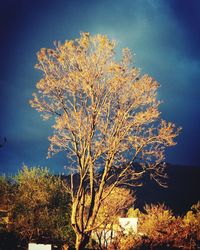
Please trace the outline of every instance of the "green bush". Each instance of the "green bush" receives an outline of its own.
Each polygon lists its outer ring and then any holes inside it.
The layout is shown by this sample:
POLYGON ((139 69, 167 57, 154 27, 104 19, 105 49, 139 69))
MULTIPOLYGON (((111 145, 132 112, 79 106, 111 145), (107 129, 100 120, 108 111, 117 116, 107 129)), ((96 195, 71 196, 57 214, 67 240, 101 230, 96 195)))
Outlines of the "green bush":
POLYGON ((14 234, 19 238, 21 242, 26 242, 57 243, 62 244, 66 243, 69 245, 74 243, 74 234, 70 224, 70 217, 71 203, 69 194, 66 191, 66 184, 62 181, 60 177, 54 176, 50 174, 48 168, 41 168, 37 167, 31 168, 24 166, 15 177, 12 178, 11 187, 8 189, 6 185, 2 188, 4 195, 4 207, 7 207, 8 220, 6 228, 7 233, 14 234))

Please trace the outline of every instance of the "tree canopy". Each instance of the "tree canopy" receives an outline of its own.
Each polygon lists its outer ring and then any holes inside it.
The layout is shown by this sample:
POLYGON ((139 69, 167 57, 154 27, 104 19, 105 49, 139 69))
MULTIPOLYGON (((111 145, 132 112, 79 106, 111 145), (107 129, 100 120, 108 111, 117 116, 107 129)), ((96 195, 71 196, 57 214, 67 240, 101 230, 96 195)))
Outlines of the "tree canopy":
POLYGON ((68 243, 73 240, 73 231, 70 225, 70 220, 71 202, 69 194, 63 188, 65 184, 60 177, 52 175, 47 168, 41 168, 37 167, 31 168, 24 166, 15 177, 12 178, 12 183, 9 190, 10 199, 7 199, 7 207, 8 217, 7 232, 15 232, 22 242, 32 241, 41 242, 50 242, 54 243, 58 242, 65 243, 68 235, 68 243))
POLYGON ((157 98, 158 83, 147 75, 141 75, 138 69, 132 65, 132 55, 129 49, 123 49, 121 60, 117 61, 115 57, 115 49, 116 43, 103 35, 92 36, 88 33, 81 33, 80 38, 56 44, 54 49, 47 49, 43 48, 37 53, 38 61, 36 68, 42 71, 41 80, 36 84, 37 92, 33 94, 34 98, 30 102, 31 106, 41 113, 45 120, 54 116, 53 135, 49 137, 50 145, 48 152, 49 157, 61 151, 66 151, 67 163, 68 167, 71 171, 71 181, 70 190, 73 203, 71 221, 77 237, 76 249, 83 248, 95 226, 96 219, 103 200, 108 199, 110 194, 115 187, 125 185, 137 185, 145 173, 149 173, 154 180, 161 184, 161 178, 164 174, 165 149, 176 144, 174 140, 179 131, 174 124, 161 119, 159 108, 160 102, 157 98), (90 196, 89 212, 84 216, 86 207, 85 200, 86 195, 90 196), (79 175, 79 182, 75 187, 73 175, 76 171, 79 175), (104 189, 109 190, 104 194, 104 189))

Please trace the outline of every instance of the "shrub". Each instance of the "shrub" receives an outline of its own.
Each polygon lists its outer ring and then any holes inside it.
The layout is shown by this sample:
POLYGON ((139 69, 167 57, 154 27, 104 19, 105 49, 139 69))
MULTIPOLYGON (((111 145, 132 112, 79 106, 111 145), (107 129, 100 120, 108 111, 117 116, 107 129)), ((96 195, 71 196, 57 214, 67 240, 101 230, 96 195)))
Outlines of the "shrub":
POLYGON ((191 208, 183 218, 179 216, 175 217, 170 209, 168 209, 165 205, 161 204, 157 205, 146 205, 144 209, 146 213, 141 213, 137 210, 131 209, 128 212, 128 216, 137 214, 139 217, 139 234, 119 235, 116 238, 114 242, 113 241, 109 248, 111 250, 119 249, 122 250, 143 249, 141 250, 154 249, 158 250, 165 249, 177 249, 194 250, 200 248, 200 202, 199 202, 191 208))

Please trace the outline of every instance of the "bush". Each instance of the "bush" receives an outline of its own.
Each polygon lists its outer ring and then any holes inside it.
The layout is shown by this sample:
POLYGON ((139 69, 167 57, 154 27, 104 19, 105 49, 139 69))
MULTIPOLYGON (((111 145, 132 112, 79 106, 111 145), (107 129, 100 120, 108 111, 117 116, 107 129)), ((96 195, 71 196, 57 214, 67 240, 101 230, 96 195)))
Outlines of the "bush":
MULTIPOLYGON (((200 201, 196 205, 192 206, 191 210, 183 217, 173 215, 172 211, 162 204, 160 205, 146 205, 144 209, 146 213, 141 213, 138 211, 136 211, 139 217, 139 229, 138 227, 139 234, 119 235, 115 240, 109 247, 110 250, 118 250, 116 249, 127 250, 138 249, 142 250, 153 249, 157 250, 166 249, 183 249, 187 250, 198 249, 200 248, 200 201)), ((132 210, 127 213, 130 214, 135 214, 135 210, 132 210)))
POLYGON ((60 177, 57 177, 50 174, 48 168, 29 168, 24 166, 22 170, 13 178, 11 183, 5 182, 4 178, 1 178, 0 186, 0 190, 4 198, 3 200, 4 208, 6 207, 7 216, 6 221, 7 219, 6 228, 4 225, 4 234, 8 238, 10 233, 11 239, 13 234, 22 241, 22 245, 29 242, 49 243, 64 244, 65 241, 69 244, 74 244, 74 234, 70 224, 70 216, 71 204, 70 197, 65 188, 65 184, 60 177))
POLYGON ((139 230, 142 234, 148 238, 148 242, 152 245, 156 244, 157 245, 161 245, 165 244, 166 245, 170 244, 169 231, 169 229, 174 222, 175 218, 173 215, 172 211, 168 209, 165 205, 161 204, 157 205, 147 205, 144 207, 145 213, 141 215, 140 220, 139 226, 139 230))

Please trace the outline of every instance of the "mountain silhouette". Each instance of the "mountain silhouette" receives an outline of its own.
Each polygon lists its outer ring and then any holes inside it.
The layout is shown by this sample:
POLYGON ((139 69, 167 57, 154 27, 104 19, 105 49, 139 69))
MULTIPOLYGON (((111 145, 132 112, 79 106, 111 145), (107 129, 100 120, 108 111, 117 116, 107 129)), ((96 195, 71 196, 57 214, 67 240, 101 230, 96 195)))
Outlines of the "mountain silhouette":
POLYGON ((168 188, 163 188, 153 181, 149 180, 149 179, 145 181, 144 186, 136 188, 136 194, 137 198, 135 206, 142 209, 145 204, 149 204, 151 203, 155 204, 159 203, 163 203, 172 210, 176 214, 182 215, 191 208, 192 205, 196 203, 200 200, 200 167, 186 166, 167 164, 166 171, 168 175, 167 184, 168 188))
MULTIPOLYGON (((142 179, 143 186, 139 187, 132 187, 132 190, 135 192, 136 196, 135 208, 139 208, 142 212, 145 204, 154 204, 163 203, 174 212, 175 215, 182 215, 186 213, 191 207, 193 205, 200 201, 200 167, 166 164, 166 170, 168 177, 166 181, 168 187, 164 188, 160 186, 153 180, 152 180, 147 176, 142 179)), ((79 175, 78 173, 74 175, 74 185, 75 189, 78 188, 79 179, 79 175)), ((61 177, 66 180, 69 185, 70 183, 70 175, 66 176, 61 177)), ((117 169, 115 174, 111 182, 114 181, 117 176, 117 169)), ((88 182, 87 180, 84 187, 87 187, 88 182)), ((139 167, 137 163, 134 167, 135 168, 139 167)))

